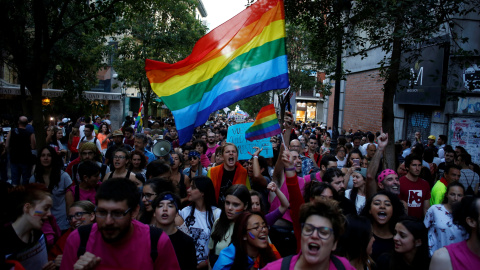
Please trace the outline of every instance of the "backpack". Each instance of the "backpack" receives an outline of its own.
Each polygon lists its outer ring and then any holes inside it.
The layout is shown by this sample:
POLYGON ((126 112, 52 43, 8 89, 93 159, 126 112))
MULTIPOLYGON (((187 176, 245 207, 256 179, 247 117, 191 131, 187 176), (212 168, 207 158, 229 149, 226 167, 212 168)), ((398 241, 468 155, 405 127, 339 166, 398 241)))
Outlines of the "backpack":
MULTIPOLYGON (((337 270, 344 270, 346 269, 342 262, 339 259, 333 255, 331 255, 330 258, 337 270)), ((280 270, 289 270, 289 268, 293 255, 289 255, 291 256, 285 257, 282 261, 280 270)))
MULTIPOLYGON (((80 243, 79 247, 77 251, 77 258, 80 258, 86 251, 86 247, 92 227, 93 224, 88 224, 90 225, 85 225, 81 226, 77 229, 80 237, 80 243)), ((163 231, 162 229, 150 226, 150 237, 151 245, 150 256, 154 264, 158 256, 158 252, 157 247, 159 239, 163 231)))
MULTIPOLYGON (((94 143, 95 145, 97 141, 97 137, 94 136, 93 144, 94 143)), ((80 141, 79 143, 83 142, 83 141, 86 137, 87 136, 83 136, 80 141)), ((100 148, 99 150, 101 150, 100 148)))

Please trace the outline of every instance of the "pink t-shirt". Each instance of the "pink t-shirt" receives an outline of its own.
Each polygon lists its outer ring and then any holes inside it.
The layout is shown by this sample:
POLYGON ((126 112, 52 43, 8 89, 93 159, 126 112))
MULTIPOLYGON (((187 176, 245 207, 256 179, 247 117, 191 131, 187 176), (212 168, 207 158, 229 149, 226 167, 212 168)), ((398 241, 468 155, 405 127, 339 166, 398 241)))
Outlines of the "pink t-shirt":
MULTIPOLYGON (((272 212, 276 209, 281 205, 280 200, 277 198, 279 197, 275 197, 273 201, 269 202, 271 203, 270 212, 272 212)), ((285 179, 280 189, 289 201, 289 195, 287 187, 286 181, 285 179)), ((302 191, 302 195, 304 190, 304 184, 305 186, 306 182, 303 178, 299 177, 297 177, 300 189, 302 191)), ((286 211, 282 218, 291 222, 292 222, 290 211, 286 211)))
MULTIPOLYGON (((120 244, 108 244, 103 240, 96 223, 92 227, 89 239, 86 246, 86 252, 89 252, 101 258, 100 265, 96 269, 180 269, 173 247, 167 234, 163 232, 160 237, 157 246, 158 256, 154 264, 150 256, 150 239, 149 226, 141 223, 133 219, 132 224, 134 231, 130 238, 127 242, 120 244)), ((64 252, 60 269, 64 270, 68 270, 72 269, 77 260, 77 251, 80 244, 80 237, 76 229, 68 237, 64 252)))
MULTIPOLYGON (((262 270, 276 270, 281 269, 281 265, 284 258, 277 260, 266 265, 262 270)), ((351 265, 347 259, 343 257, 335 256, 337 258, 341 261, 344 266, 346 270, 355 270, 355 268, 351 265)), ((289 266, 289 269, 294 269, 297 262, 301 254, 301 250, 299 254, 293 256, 289 266)), ((329 270, 335 270, 337 269, 332 261, 330 259, 329 270)))
MULTIPOLYGON (((304 176, 305 182, 305 183, 309 183, 311 180, 311 175, 309 174, 304 176)), ((315 179, 320 182, 322 182, 322 180, 320 176, 320 172, 317 172, 315 175, 315 179)))
POLYGON ((449 245, 445 247, 449 253, 452 265, 452 269, 456 270, 459 269, 470 269, 475 265, 480 265, 480 257, 475 254, 468 248, 466 240, 461 242, 449 245))
MULTIPOLYGON (((90 190, 84 190, 80 188, 79 189, 80 193, 79 200, 87 200, 93 203, 94 204, 96 204, 95 195, 96 195, 96 191, 94 188, 90 190)), ((72 185, 66 190, 72 192, 72 195, 75 199, 75 185, 72 185)), ((99 183, 100 185, 100 182, 99 183)))

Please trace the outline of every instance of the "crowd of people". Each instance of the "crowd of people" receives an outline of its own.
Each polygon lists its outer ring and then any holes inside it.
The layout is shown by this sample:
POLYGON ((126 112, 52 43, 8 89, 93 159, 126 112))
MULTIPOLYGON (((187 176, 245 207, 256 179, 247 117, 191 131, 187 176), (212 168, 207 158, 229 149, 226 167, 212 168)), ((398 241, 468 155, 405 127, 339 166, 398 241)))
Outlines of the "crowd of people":
POLYGON ((127 118, 120 129, 112 129, 109 117, 82 117, 75 123, 66 117, 40 131, 35 131, 23 115, 6 136, 1 186, 2 226, 0 230, 0 269, 321 269, 471 269, 480 264, 480 230, 479 169, 465 148, 447 145, 448 137, 430 135, 425 143, 418 132, 413 140, 395 141, 395 164, 385 165, 384 156, 390 134, 343 130, 334 142, 331 129, 326 130, 316 123, 295 123, 291 113, 286 112, 282 133, 270 138, 274 156, 265 157, 263 147, 253 147, 249 152, 251 159, 239 160, 238 146, 228 141, 227 130, 235 121, 212 117, 204 126, 196 128, 191 140, 181 146, 173 119, 152 119, 141 132, 137 131, 132 120, 127 118), (46 132, 46 146, 36 152, 35 132, 46 132), (172 148, 167 154, 154 152, 154 144, 167 140, 172 148))

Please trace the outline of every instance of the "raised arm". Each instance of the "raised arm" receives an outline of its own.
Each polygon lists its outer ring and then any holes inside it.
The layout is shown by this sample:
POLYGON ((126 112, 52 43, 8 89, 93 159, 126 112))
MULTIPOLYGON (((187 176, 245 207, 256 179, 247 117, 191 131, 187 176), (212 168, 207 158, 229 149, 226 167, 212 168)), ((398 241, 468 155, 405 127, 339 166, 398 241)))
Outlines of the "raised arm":
POLYGON ((388 143, 388 134, 383 133, 383 129, 381 133, 377 138, 378 142, 378 146, 374 156, 369 164, 367 171, 366 194, 366 198, 371 198, 369 197, 377 192, 377 183, 375 178, 385 149, 388 143))
POLYGON ((258 159, 258 157, 263 148, 256 147, 252 147, 256 150, 255 151, 252 155, 253 175, 253 181, 258 184, 262 187, 265 188, 267 185, 267 181, 263 175, 262 174, 258 159))
POLYGON ((270 192, 274 192, 279 199, 279 200, 281 204, 278 209, 282 213, 280 214, 284 214, 287 211, 290 206, 290 204, 288 200, 284 194, 278 187, 275 182, 270 182, 267 187, 267 188, 270 192))

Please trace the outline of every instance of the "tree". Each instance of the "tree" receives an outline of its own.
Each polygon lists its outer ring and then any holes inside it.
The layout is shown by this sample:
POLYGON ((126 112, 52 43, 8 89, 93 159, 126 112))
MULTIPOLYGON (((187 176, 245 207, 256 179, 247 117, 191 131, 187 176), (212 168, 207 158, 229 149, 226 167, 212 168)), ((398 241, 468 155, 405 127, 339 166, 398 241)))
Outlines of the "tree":
POLYGON ((63 55, 67 40, 82 40, 83 35, 89 36, 89 33, 95 29, 97 35, 104 36, 111 32, 108 26, 116 20, 116 16, 122 14, 123 8, 129 5, 134 5, 137 1, 131 0, 77 1, 7 0, 1 0, 0 23, 0 34, 2 38, 0 42, 0 48, 7 57, 2 60, 17 71, 20 83, 30 91, 32 98, 33 116, 37 145, 40 149, 45 143, 45 135, 43 131, 42 106, 42 85, 48 81, 48 76, 57 65, 66 59, 63 55))
POLYGON ((155 100, 156 95, 152 90, 144 69, 145 65, 145 59, 152 59, 164 62, 176 62, 186 57, 191 51, 196 41, 205 34, 205 28, 197 18, 196 20, 194 11, 197 1, 191 0, 155 0, 143 4, 140 10, 128 10, 122 20, 117 23, 118 31, 128 33, 120 41, 116 60, 114 65, 119 74, 119 79, 129 86, 135 87, 139 89, 144 106, 144 126, 147 122, 149 104, 155 100))

